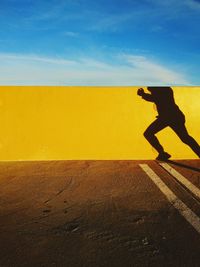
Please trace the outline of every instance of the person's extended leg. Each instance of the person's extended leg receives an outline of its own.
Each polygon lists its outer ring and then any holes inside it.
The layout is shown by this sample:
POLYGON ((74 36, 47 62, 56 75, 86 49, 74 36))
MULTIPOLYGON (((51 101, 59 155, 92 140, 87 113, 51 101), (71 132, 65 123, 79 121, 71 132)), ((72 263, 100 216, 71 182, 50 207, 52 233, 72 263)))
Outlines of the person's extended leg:
POLYGON ((155 134, 163 129, 168 126, 168 123, 158 118, 145 130, 144 135, 144 136, 151 145, 156 149, 159 154, 157 158, 157 159, 162 160, 166 160, 172 155, 170 155, 164 151, 163 147, 162 147, 157 138, 155 135, 155 134))
POLYGON ((189 146, 200 159, 200 147, 199 145, 193 137, 189 135, 186 128, 184 123, 178 123, 170 125, 170 126, 178 136, 181 140, 181 141, 189 146))

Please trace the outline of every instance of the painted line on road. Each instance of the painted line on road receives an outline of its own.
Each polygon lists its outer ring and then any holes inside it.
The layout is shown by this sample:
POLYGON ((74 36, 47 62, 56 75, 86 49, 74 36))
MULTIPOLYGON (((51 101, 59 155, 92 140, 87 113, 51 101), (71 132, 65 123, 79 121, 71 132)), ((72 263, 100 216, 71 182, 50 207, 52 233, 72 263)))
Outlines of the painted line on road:
POLYGON ((139 164, 139 165, 143 170, 155 184, 161 191, 166 197, 169 201, 178 211, 194 228, 200 235, 200 218, 189 208, 177 197, 161 179, 147 164, 139 164))
POLYGON ((186 178, 173 168, 168 164, 166 163, 160 163, 158 164, 162 167, 170 174, 176 179, 183 185, 188 189, 197 197, 200 199, 200 190, 186 178))

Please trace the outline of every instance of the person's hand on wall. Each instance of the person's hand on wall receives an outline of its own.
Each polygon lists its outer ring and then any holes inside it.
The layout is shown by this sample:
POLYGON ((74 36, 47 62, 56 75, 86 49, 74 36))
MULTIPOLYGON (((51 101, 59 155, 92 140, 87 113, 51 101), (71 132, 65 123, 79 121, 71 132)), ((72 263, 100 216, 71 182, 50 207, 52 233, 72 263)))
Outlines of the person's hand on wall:
POLYGON ((144 95, 144 89, 143 88, 139 88, 137 91, 137 95, 142 96, 143 93, 144 95))

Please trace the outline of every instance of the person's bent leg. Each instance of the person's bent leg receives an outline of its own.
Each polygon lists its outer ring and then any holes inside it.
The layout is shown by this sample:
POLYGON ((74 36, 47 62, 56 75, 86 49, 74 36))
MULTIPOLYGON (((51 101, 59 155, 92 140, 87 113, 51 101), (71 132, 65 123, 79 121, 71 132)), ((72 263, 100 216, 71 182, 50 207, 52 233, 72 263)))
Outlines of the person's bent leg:
POLYGON ((164 121, 159 119, 157 119, 145 130, 144 135, 144 136, 151 145, 156 149, 160 156, 160 158, 159 157, 156 159, 161 159, 161 158, 166 159, 170 157, 170 155, 168 153, 164 152, 164 150, 162 146, 159 142, 157 136, 156 138, 155 134, 163 129, 168 126, 167 122, 164 121))

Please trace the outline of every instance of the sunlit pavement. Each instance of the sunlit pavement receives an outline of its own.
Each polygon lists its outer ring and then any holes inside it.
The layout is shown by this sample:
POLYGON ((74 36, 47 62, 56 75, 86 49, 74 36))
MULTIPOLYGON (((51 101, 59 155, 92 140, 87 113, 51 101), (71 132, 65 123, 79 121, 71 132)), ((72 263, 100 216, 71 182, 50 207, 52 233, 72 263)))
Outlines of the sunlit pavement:
POLYGON ((165 163, 153 161, 76 161, 0 162, 0 267, 47 266, 80 266, 93 267, 132 266, 200 266, 200 166, 200 160, 187 160, 165 163))

